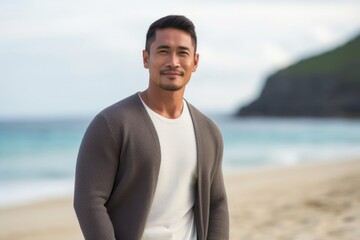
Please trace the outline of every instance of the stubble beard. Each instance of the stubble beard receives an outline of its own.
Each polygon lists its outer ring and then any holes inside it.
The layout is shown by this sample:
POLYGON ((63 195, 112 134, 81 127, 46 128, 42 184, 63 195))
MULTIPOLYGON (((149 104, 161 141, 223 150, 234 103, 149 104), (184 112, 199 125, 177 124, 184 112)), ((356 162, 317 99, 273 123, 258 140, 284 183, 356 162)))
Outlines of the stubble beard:
MULTIPOLYGON (((160 81, 160 85, 159 85, 161 89, 168 91, 172 91, 173 92, 181 90, 184 87, 182 86, 171 84, 169 84, 161 82, 160 81)), ((178 71, 179 73, 179 77, 184 77, 185 73, 182 71, 178 71)), ((164 77, 163 71, 160 71, 160 75, 163 75, 164 77)), ((175 80, 169 80, 170 82, 173 81, 177 81, 175 80)))
POLYGON ((172 86, 164 84, 160 84, 160 88, 167 91, 171 91, 173 92, 178 91, 182 89, 182 86, 174 85, 170 85, 172 86))

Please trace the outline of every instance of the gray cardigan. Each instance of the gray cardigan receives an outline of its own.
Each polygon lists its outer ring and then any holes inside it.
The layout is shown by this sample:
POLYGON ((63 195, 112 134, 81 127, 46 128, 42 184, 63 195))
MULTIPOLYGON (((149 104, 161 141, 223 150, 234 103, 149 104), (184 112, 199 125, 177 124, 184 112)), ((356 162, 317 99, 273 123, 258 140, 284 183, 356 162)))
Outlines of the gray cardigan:
MULTIPOLYGON (((160 145, 155 128, 138 95, 135 94, 105 109, 94 118, 86 131, 79 150, 76 169, 75 184, 74 206, 84 237, 88 240, 92 239, 97 240, 141 240, 145 225, 156 187, 160 164, 160 145)), ((198 167, 197 171, 198 177, 195 198, 194 210, 198 239, 228 240, 229 236, 229 219, 227 201, 223 180, 221 164, 222 164, 223 143, 221 133, 215 124, 191 105, 188 104, 193 121, 196 136, 198 167)))

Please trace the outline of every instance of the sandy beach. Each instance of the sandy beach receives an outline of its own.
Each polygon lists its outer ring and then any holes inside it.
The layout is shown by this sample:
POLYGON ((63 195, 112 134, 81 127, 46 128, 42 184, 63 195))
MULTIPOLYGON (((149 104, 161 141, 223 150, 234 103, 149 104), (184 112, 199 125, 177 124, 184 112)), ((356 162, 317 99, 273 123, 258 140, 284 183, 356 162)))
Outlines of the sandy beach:
MULTIPOLYGON (((308 164, 294 167, 248 170, 228 173, 225 178, 229 201, 231 230, 231 240, 319 240, 360 239, 360 159, 318 164, 308 164)), ((0 208, 0 240, 6 240, 68 240, 83 239, 72 206, 72 197, 30 204, 21 206, 0 208)))

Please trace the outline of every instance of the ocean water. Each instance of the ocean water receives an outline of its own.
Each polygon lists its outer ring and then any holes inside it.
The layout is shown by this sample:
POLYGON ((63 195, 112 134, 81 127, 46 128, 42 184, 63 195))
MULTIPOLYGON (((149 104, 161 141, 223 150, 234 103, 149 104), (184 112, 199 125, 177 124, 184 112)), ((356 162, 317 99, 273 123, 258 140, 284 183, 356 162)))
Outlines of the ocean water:
POLYGON ((50 121, 0 121, 0 206, 17 204, 40 199, 57 197, 71 193, 73 189, 74 176, 77 152, 83 135, 89 122, 86 120, 52 120, 50 121))
MULTIPOLYGON (((218 115, 211 116, 222 130, 225 145, 223 166, 225 171, 263 166, 286 165, 295 165, 303 162, 328 161, 360 157, 360 120, 330 119, 278 119, 246 118, 238 119, 230 116, 218 115)), ((83 135, 90 120, 79 120, 25 121, 0 121, 0 207, 36 200, 56 197, 72 193, 77 152, 83 135)))
POLYGON ((224 139, 224 169, 227 170, 243 168, 251 168, 261 166, 282 166, 294 165, 309 162, 331 161, 345 159, 360 158, 360 120, 342 119, 325 119, 293 118, 289 119, 279 118, 235 118, 231 116, 214 116, 213 118, 222 131, 224 139))

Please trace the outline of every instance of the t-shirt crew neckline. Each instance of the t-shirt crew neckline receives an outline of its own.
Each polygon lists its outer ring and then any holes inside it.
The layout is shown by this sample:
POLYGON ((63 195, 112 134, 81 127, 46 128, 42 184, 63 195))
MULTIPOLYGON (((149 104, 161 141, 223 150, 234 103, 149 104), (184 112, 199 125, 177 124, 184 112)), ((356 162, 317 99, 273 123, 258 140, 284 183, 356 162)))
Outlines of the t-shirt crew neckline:
POLYGON ((159 114, 154 111, 148 106, 147 105, 143 100, 140 95, 140 91, 138 94, 138 95, 145 108, 146 108, 148 112, 162 121, 167 123, 171 123, 175 124, 183 120, 185 114, 183 113, 186 111, 188 111, 188 109, 186 101, 183 98, 183 108, 181 113, 179 117, 174 119, 167 118, 159 114))

